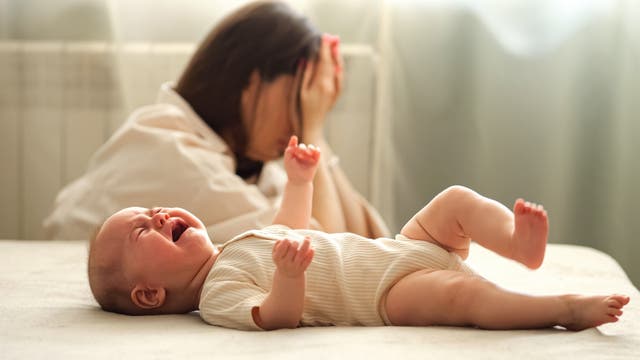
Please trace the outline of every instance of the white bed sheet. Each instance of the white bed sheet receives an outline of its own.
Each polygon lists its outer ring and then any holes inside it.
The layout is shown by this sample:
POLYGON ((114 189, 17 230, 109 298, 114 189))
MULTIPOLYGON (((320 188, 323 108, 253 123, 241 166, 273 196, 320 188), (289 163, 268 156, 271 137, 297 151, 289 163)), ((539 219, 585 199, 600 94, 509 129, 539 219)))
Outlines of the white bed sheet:
POLYGON ((412 328, 408 327, 345 327, 307 328, 266 332, 244 332, 207 325, 194 313, 186 315, 131 317, 102 312, 91 297, 85 275, 86 244, 79 241, 24 241, 0 240, 0 359, 52 358, 166 358, 170 359, 191 358, 247 359, 260 358, 296 359, 417 359, 432 358, 463 359, 564 358, 568 355, 576 359, 640 359, 640 294, 617 263, 606 254, 589 248, 566 245, 550 245, 542 269, 530 271, 519 265, 474 246, 468 262, 486 277, 509 289, 538 294, 573 292, 592 294, 614 292, 625 293, 633 297, 619 322, 579 332, 570 332, 558 329, 515 331, 490 331, 467 328, 441 327, 412 328))

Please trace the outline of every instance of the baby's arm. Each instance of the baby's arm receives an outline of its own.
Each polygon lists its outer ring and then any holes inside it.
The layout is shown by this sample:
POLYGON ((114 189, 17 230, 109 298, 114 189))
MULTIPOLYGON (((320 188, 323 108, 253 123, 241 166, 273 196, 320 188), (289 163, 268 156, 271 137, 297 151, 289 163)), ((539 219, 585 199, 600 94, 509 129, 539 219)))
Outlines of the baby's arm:
POLYGON ((310 241, 307 236, 299 248, 297 242, 288 240, 281 240, 276 242, 273 249, 272 255, 276 268, 273 279, 272 289, 259 308, 253 314, 254 320, 258 326, 265 330, 271 330, 283 328, 294 328, 298 326, 303 312, 306 282, 305 271, 313 259, 314 251, 310 245, 310 241))
POLYGON ((284 156, 284 164, 288 178, 283 195, 282 203, 280 208, 274 219, 274 224, 283 224, 293 229, 308 228, 312 210, 313 186, 313 179, 319 163, 320 155, 319 149, 310 144, 308 148, 304 144, 298 145, 298 140, 296 136, 292 136, 290 140, 284 156))

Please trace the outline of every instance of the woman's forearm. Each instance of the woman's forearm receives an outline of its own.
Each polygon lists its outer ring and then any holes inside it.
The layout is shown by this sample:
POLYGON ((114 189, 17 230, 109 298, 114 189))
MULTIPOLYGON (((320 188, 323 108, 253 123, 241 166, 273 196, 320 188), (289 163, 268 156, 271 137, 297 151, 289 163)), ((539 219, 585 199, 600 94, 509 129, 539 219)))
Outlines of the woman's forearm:
POLYGON ((313 183, 314 186, 312 212, 312 216, 322 225, 324 231, 329 232, 342 232, 347 231, 346 217, 343 211, 342 204, 339 193, 329 168, 328 161, 333 155, 328 145, 321 136, 316 135, 314 136, 305 136, 304 139, 309 143, 315 144, 321 148, 322 155, 320 161, 313 183))
POLYGON ((296 277, 289 277, 276 270, 274 274, 272 289, 259 308, 258 314, 257 325, 266 330, 273 330, 283 328, 294 328, 298 326, 303 313, 306 281, 304 273, 296 277))
POLYGON ((368 237, 373 237, 378 234, 370 234, 370 231, 367 225, 365 209, 362 205, 360 195, 353 187, 343 170, 339 166, 335 166, 332 168, 328 169, 331 173, 332 177, 341 205, 346 225, 346 231, 362 235, 368 237))
POLYGON ((373 236, 368 231, 365 212, 358 194, 340 167, 334 164, 330 166, 329 163, 334 156, 332 150, 323 138, 316 134, 311 142, 320 146, 322 151, 322 158, 314 180, 314 190, 312 216, 323 226, 323 230, 327 232, 342 232, 347 231, 366 236, 373 236))

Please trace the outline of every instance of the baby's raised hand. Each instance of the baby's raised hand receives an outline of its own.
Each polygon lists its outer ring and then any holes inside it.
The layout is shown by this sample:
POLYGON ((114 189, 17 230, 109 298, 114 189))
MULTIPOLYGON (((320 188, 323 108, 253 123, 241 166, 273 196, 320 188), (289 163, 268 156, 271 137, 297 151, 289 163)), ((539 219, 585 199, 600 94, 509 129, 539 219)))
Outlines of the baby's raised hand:
POLYGON ((303 274, 313 259, 314 251, 310 244, 310 238, 306 236, 300 247, 297 242, 286 239, 276 241, 272 253, 272 257, 278 271, 288 277, 297 277, 303 274))
POLYGON ((308 182, 312 181, 319 163, 320 155, 320 149, 310 144, 306 146, 303 144, 298 145, 298 138, 294 134, 290 139, 289 143, 284 155, 284 166, 288 176, 289 181, 296 182, 308 182))

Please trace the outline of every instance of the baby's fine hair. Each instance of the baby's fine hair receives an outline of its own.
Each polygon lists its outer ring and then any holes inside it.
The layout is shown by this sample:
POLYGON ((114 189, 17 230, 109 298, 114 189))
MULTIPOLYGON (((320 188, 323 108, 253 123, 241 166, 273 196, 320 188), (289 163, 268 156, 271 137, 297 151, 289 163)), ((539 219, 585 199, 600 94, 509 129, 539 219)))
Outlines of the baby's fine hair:
POLYGON ((148 315, 185 313, 193 310, 180 303, 180 293, 167 290, 165 302, 162 306, 155 308, 143 308, 136 305, 131 298, 131 293, 135 286, 134 281, 125 275, 125 268, 122 258, 122 253, 116 251, 111 254, 105 254, 107 248, 104 241, 118 241, 118 239, 98 239, 102 226, 100 225, 90 239, 88 252, 87 271, 90 288, 94 297, 100 306, 105 311, 128 315, 148 315))
POLYGON ((87 270, 89 283, 92 294, 102 309, 111 312, 129 315, 142 315, 145 310, 135 306, 130 297, 130 288, 123 271, 121 258, 118 256, 105 256, 103 246, 97 241, 102 225, 99 225, 96 229, 90 239, 88 253, 88 262, 87 270))

